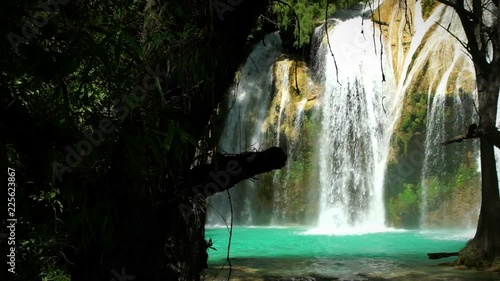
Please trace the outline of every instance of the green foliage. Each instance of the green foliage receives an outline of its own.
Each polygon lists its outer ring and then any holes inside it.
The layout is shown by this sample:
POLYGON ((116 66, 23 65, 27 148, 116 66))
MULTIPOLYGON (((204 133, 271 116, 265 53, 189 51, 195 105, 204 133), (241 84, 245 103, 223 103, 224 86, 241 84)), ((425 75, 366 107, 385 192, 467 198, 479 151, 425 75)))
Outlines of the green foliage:
POLYGON ((30 266, 28 267, 20 273, 26 280, 33 280, 41 278, 44 280, 70 280, 69 274, 66 269, 62 268, 57 264, 59 260, 65 258, 61 251, 61 245, 67 243, 67 239, 62 232, 54 233, 54 229, 58 229, 56 225, 33 225, 28 222, 30 229, 30 237, 22 240, 18 246, 18 251, 22 254, 18 257, 19 267, 30 266))
POLYGON ((468 166, 464 164, 461 164, 458 171, 455 179, 454 186, 461 187, 468 183, 469 181, 477 179, 480 175, 476 168, 472 166, 468 166))
MULTIPOLYGON (((462 163, 456 172, 450 177, 443 177, 433 176, 425 179, 425 185, 427 208, 429 212, 435 211, 441 207, 443 203, 453 198, 455 194, 471 188, 477 183, 479 175, 474 165, 470 166, 462 163)), ((392 225, 399 227, 417 225, 420 217, 420 210, 423 199, 423 190, 421 184, 416 184, 404 183, 402 190, 393 196, 389 196, 386 207, 389 220, 392 225)))
POLYGON ((433 10, 438 3, 439 5, 439 2, 435 0, 423 0, 422 3, 422 10, 423 18, 426 19, 430 16, 433 10))
POLYGON ((71 281, 71 278, 69 274, 63 270, 54 266, 53 267, 49 267, 44 269, 44 270, 40 275, 42 281, 71 281))
POLYGON ((406 221, 410 220, 414 220, 418 217, 420 212, 421 196, 422 191, 421 186, 417 185, 409 184, 404 184, 404 189, 396 197, 390 198, 388 204, 387 208, 389 219, 394 225, 399 226, 403 225, 406 221))
POLYGON ((479 173, 477 172, 476 168, 472 166, 468 166, 462 163, 459 167, 458 171, 449 178, 442 179, 435 176, 430 178, 426 179, 427 191, 427 198, 429 209, 432 210, 438 208, 443 201, 444 200, 451 198, 453 192, 457 192, 459 190, 463 190, 469 188, 472 184, 478 180, 479 173))
POLYGON ((412 212, 417 212, 419 208, 421 189, 419 186, 417 186, 410 184, 406 184, 405 187, 404 191, 398 195, 398 201, 400 201, 401 208, 407 211, 412 212))
POLYGON ((425 125, 427 106, 427 95, 423 93, 414 93, 416 94, 411 94, 409 98, 408 97, 409 103, 405 106, 407 106, 403 120, 401 128, 402 131, 410 133, 414 133, 416 130, 421 131, 425 130, 425 125))
POLYGON ((404 117, 402 123, 402 127, 403 129, 407 129, 411 127, 412 123, 411 125, 412 120, 411 116, 408 115, 404 117))
MULTIPOLYGON (((215 40, 208 31, 210 25, 195 22, 204 15, 194 18, 185 3, 168 0, 161 5, 148 6, 148 1, 130 1, 119 0, 93 2, 71 1, 63 4, 57 3, 59 12, 48 19, 46 24, 38 29, 37 34, 15 48, 6 40, 0 42, 0 99, 5 116, 0 122, 1 144, 6 150, 5 164, 16 169, 18 183, 16 203, 17 215, 25 223, 16 229, 20 255, 18 280, 68 280, 67 272, 74 261, 67 253, 84 256, 89 245, 105 244, 103 256, 110 258, 113 249, 130 233, 141 231, 156 233, 158 225, 149 221, 154 213, 151 208, 172 194, 181 174, 179 170, 190 167, 201 137, 205 152, 210 144, 207 136, 193 136, 196 129, 190 125, 196 103, 224 85, 213 86, 213 79, 231 75, 221 63, 223 57, 231 56, 230 52, 221 48, 199 48, 215 40), (103 119, 112 123, 111 130, 102 133, 100 141, 87 152, 90 132, 95 137, 103 119), (68 149, 72 149, 82 158, 76 165, 68 165, 68 149), (135 211, 125 221, 130 225, 119 225, 116 218, 130 209, 135 211), (132 96, 140 85, 147 88, 144 99, 139 101, 132 96), (55 162, 67 167, 62 174, 55 162), (130 231, 122 231, 130 226, 130 231)), ((2 8, 2 17, 9 23, 0 26, 0 35, 5 39, 10 32, 22 35, 23 18, 30 20, 41 12, 37 1, 28 0, 21 4, 11 1, 2 8)), ((150 239, 136 239, 146 249, 150 239)), ((207 155, 197 159, 203 164, 207 155)), ((210 113, 210 103, 203 107, 210 113)), ((154 265, 145 258, 143 263, 154 265)))
POLYGON ((406 153, 408 152, 408 147, 410 142, 413 137, 420 135, 424 133, 426 128, 427 112, 427 99, 428 97, 426 93, 409 93, 405 98, 404 102, 403 111, 401 114, 401 122, 399 127, 396 132, 395 137, 400 149, 406 153))
MULTIPOLYGON (((412 158, 411 153, 420 153, 423 158, 427 113, 427 100, 430 96, 426 93, 410 93, 405 96, 400 122, 393 137, 393 150, 388 167, 388 178, 396 179, 386 183, 386 201, 388 219, 396 226, 417 226, 419 219, 415 214, 401 211, 410 206, 407 202, 412 202, 407 189, 407 184, 418 186, 417 190, 425 187, 427 210, 431 213, 443 207, 443 202, 450 202, 450 200, 459 200, 471 192, 470 188, 477 186, 478 176, 474 163, 473 148, 472 143, 465 143, 457 147, 446 146, 439 152, 444 154, 445 161, 441 160, 439 167, 427 168, 426 179, 421 179, 423 163, 412 158), (405 165, 405 161, 412 163, 410 176, 405 177, 397 177, 401 165, 405 165)), ((457 122, 451 107, 446 107, 445 112, 445 133, 452 136, 459 133, 455 128, 457 122)), ((429 157, 438 157, 436 154, 429 157)), ((446 97, 451 101, 452 97, 446 97)))
POLYGON ((311 36, 315 27, 324 22, 326 14, 327 3, 328 1, 328 18, 339 8, 346 8, 359 3, 363 1, 345 0, 335 1, 319 0, 321 1, 302 0, 292 0, 290 1, 284 1, 290 5, 292 9, 284 4, 276 2, 273 4, 272 8, 278 19, 278 28, 283 31, 293 30, 293 33, 295 37, 294 47, 299 48, 307 44, 309 44, 311 36), (293 13, 294 11, 299 21, 297 24, 297 19, 293 13))

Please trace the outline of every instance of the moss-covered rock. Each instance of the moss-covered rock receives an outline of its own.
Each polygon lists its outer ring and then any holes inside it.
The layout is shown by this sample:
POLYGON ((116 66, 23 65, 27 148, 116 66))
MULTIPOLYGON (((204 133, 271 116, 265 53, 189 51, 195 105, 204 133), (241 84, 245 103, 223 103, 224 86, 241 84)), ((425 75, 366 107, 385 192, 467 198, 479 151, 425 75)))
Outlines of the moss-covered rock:
POLYGON ((316 204, 310 204, 311 200, 315 200, 319 198, 318 184, 313 182, 318 178, 314 151, 319 130, 319 121, 317 112, 318 98, 321 89, 310 77, 310 71, 305 62, 292 60, 283 55, 275 64, 273 68, 273 90, 268 115, 262 127, 266 145, 280 145, 288 154, 287 166, 281 170, 259 177, 259 188, 257 192, 258 206, 264 208, 269 221, 269 212, 273 213, 274 223, 310 224, 311 220, 317 213, 316 204))

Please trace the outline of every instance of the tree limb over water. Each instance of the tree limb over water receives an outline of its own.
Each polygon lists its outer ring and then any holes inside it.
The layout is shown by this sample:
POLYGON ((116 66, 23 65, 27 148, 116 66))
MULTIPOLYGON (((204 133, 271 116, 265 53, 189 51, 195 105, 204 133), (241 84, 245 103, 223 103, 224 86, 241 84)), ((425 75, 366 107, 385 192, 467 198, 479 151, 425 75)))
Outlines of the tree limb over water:
POLYGON ((198 194, 202 193, 206 197, 210 196, 228 189, 240 182, 244 180, 252 178, 256 175, 284 167, 287 160, 287 156, 281 148, 277 147, 272 147, 264 151, 258 152, 244 152, 240 154, 217 154, 211 164, 201 165, 195 167, 190 170, 187 175, 189 190, 196 190, 195 193, 198 194))
POLYGON ((459 254, 459 252, 439 252, 437 253, 429 253, 427 254, 430 260, 431 259, 438 259, 445 258, 453 256, 458 256, 459 254))

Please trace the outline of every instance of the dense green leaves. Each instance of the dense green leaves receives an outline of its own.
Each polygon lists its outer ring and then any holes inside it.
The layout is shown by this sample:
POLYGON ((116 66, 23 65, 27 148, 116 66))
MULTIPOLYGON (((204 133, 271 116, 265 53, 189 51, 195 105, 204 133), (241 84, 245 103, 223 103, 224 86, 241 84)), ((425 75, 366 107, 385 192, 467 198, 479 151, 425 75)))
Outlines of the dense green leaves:
POLYGON ((359 3, 363 1, 355 0, 342 0, 338 1, 324 0, 315 1, 307 0, 292 0, 290 1, 282 1, 288 4, 288 5, 279 2, 275 2, 272 7, 278 18, 278 26, 280 30, 285 31, 292 30, 295 37, 294 47, 298 48, 310 43, 310 41, 314 28, 323 22, 334 13, 337 9, 346 8, 359 3), (327 8, 327 2, 328 4, 328 11, 327 8))
POLYGON ((148 216, 149 206, 163 199, 157 195, 174 186, 165 184, 165 175, 190 165, 189 157, 198 145, 184 116, 190 112, 190 103, 207 90, 198 86, 204 81, 210 81, 212 73, 206 70, 207 66, 213 68, 216 57, 198 46, 207 27, 195 23, 184 5, 175 1, 168 1, 161 7, 149 7, 146 1, 120 1, 110 1, 57 3, 57 11, 48 16, 35 1, 25 1, 21 4, 12 1, 2 4, 1 14, 10 21, 0 28, 1 42, 0 85, 2 113, 0 128, 3 138, 1 143, 6 152, 4 164, 19 171, 18 215, 30 224, 18 227, 19 263, 24 270, 16 277, 20 280, 65 280, 78 255, 86 255, 85 250, 93 243, 102 243, 111 252, 117 243, 117 217, 122 216, 118 206, 131 200, 119 193, 124 192, 136 200, 134 204, 148 206, 137 209, 131 227, 146 228, 139 222, 148 216), (23 30, 23 16, 31 24, 35 18, 45 17, 46 21, 36 28, 36 35, 28 36, 23 30), (14 46, 6 39, 9 33, 24 39, 14 46))
POLYGON ((403 225, 405 221, 412 220, 418 220, 420 216, 420 208, 422 201, 422 190, 420 186, 411 184, 405 184, 403 191, 399 193, 396 197, 390 198, 388 203, 387 210, 389 216, 389 220, 394 224, 398 226, 403 225))

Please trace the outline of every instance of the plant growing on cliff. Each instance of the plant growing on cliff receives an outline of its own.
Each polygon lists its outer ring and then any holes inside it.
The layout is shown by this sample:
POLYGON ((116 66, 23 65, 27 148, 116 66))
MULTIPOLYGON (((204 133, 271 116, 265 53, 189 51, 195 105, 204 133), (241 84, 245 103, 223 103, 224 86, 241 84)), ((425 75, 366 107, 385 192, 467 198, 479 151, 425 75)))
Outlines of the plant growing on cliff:
POLYGON ((412 184, 404 184, 404 189, 395 197, 389 199, 388 206, 389 220, 392 224, 397 226, 406 225, 410 225, 415 224, 420 215, 421 193, 421 186, 412 184))
POLYGON ((295 39, 293 46, 297 48, 301 47, 305 44, 308 44, 310 40, 310 36, 314 27, 315 21, 321 17, 323 9, 326 5, 326 0, 314 3, 306 0, 292 0, 289 4, 290 6, 283 5, 282 3, 276 2, 272 5, 273 12, 275 13, 277 18, 278 28, 283 32, 293 33, 295 39), (296 21, 298 17, 299 22, 296 21))
POLYGON ((359 0, 322 0, 318 1, 304 0, 293 0, 284 2, 288 2, 289 6, 285 5, 279 1, 277 1, 271 6, 277 18, 278 27, 282 32, 289 33, 293 33, 295 38, 293 45, 295 48, 299 48, 307 44, 309 44, 311 36, 315 27, 325 19, 325 12, 328 2, 328 16, 331 16, 338 8, 346 8, 362 2, 364 2, 359 0), (296 22, 298 17, 299 23, 296 22))
POLYGON ((424 19, 427 19, 431 14, 433 10, 433 9, 440 3, 435 0, 423 0, 422 3, 422 15, 424 19))
POLYGON ((428 96, 426 93, 412 92, 405 97, 401 121, 401 125, 395 135, 396 140, 399 144, 399 149, 402 149, 406 154, 408 150, 409 143, 412 138, 421 134, 425 131, 426 127, 427 113, 427 100, 428 96))

